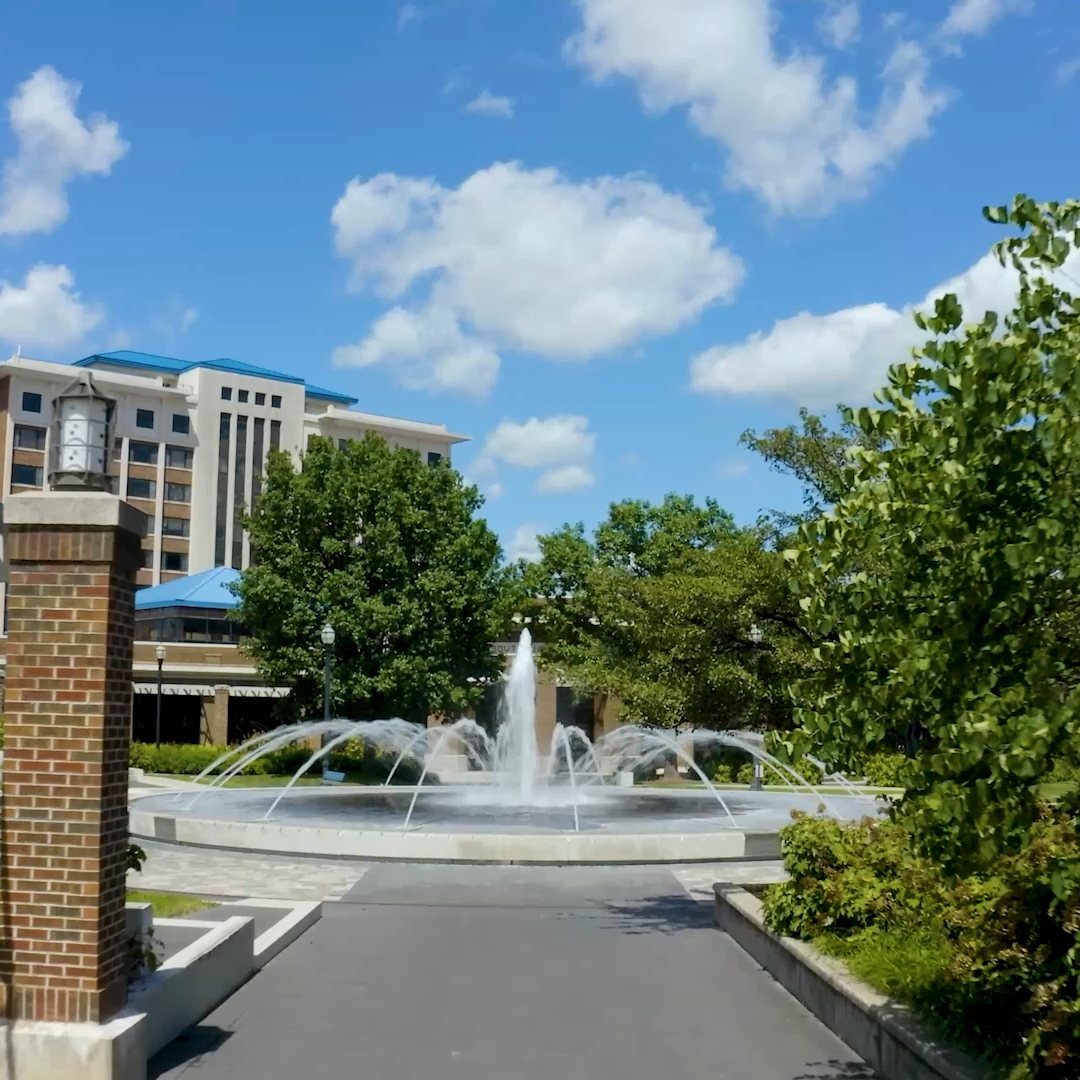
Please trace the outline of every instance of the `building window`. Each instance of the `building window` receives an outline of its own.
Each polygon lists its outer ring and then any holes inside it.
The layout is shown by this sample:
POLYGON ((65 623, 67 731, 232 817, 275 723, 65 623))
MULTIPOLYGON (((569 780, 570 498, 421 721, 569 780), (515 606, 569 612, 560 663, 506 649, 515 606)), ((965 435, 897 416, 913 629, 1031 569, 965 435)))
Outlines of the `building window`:
POLYGON ((249 399, 249 391, 245 389, 238 390, 238 401, 241 403, 247 403, 249 399))
POLYGON ((12 465, 11 480, 13 485, 41 487, 43 482, 43 467, 16 463, 12 465))
POLYGON ((128 460, 137 464, 156 465, 158 460, 158 444, 154 443, 131 441, 129 445, 128 460))
POLYGON ((275 451, 281 450, 280 449, 281 422, 273 419, 271 423, 270 448, 275 451))
POLYGON ((347 447, 349 440, 343 438, 339 438, 338 443, 338 447, 339 451, 345 451, 347 447))
POLYGON ((163 551, 161 554, 161 570, 169 572, 181 572, 186 573, 188 568, 188 554, 181 552, 163 551))
POLYGON ((248 416, 237 416, 233 501, 232 565, 234 569, 242 569, 243 541, 243 518, 246 490, 248 416))
POLYGON ((255 397, 255 404, 258 406, 265 406, 266 394, 263 392, 256 392, 255 397))
POLYGON ((39 393, 23 392, 22 399, 22 409, 24 412, 37 413, 41 413, 42 409, 42 395, 39 393))
POLYGON ((173 414, 172 419, 172 432, 186 435, 190 433, 190 419, 188 415, 182 414, 173 414))
POLYGON ((173 537, 188 537, 190 533, 190 520, 186 518, 169 517, 165 516, 162 520, 162 535, 173 537))
POLYGON ((271 404, 272 408, 281 408, 282 399, 280 395, 271 395, 271 404))
POLYGON ((188 504, 191 500, 191 486, 177 483, 166 482, 164 492, 164 497, 165 501, 170 502, 188 504))
POLYGON ((20 425, 16 425, 14 429, 14 448, 41 451, 45 451, 46 429, 20 425))
POLYGON ((122 457, 124 439, 121 437, 115 437, 113 445, 113 452, 112 457, 114 461, 120 461, 122 457))
POLYGON ((231 387, 227 387, 223 386, 221 389, 221 399, 227 401, 231 400, 232 396, 232 391, 231 387))
POLYGON ((193 462, 193 450, 189 448, 173 446, 167 446, 166 449, 165 461, 166 467, 173 468, 191 469, 193 462))
POLYGON ((156 498, 156 482, 149 479, 129 476, 127 486, 127 493, 128 497, 147 499, 152 499, 156 498))
POLYGON ((262 474, 264 467, 264 438, 265 422, 263 418, 255 417, 253 423, 252 485, 251 498, 251 505, 253 510, 261 493, 262 474))
POLYGON ((219 424, 218 471, 217 484, 215 530, 215 566, 222 566, 226 565, 226 544, 228 517, 228 475, 231 429, 231 413, 221 413, 219 424))
POLYGON ((154 551, 152 547, 144 547, 141 551, 141 567, 144 569, 152 569, 154 564, 154 551))
POLYGON ((147 409, 136 409, 136 428, 152 429, 154 426, 154 411, 147 409))
POLYGON ((156 517, 152 514, 146 514, 147 524, 146 532, 148 536, 156 535, 156 517))
POLYGON ((427 461, 428 465, 438 465, 442 460, 442 454, 437 452, 427 452, 427 461))

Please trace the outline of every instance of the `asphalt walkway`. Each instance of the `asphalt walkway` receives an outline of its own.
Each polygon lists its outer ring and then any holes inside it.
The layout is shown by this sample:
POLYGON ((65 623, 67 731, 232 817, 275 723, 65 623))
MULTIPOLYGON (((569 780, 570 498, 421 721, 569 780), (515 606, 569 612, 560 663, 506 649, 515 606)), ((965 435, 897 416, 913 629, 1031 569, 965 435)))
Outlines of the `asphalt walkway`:
POLYGON ((706 1076, 714 1080, 861 1080, 874 1074, 712 924, 711 906, 694 899, 670 871, 660 868, 571 869, 376 865, 370 867, 340 902, 325 905, 324 918, 202 1023, 152 1061, 149 1077, 192 1080, 427 1080, 679 1080, 706 1076))

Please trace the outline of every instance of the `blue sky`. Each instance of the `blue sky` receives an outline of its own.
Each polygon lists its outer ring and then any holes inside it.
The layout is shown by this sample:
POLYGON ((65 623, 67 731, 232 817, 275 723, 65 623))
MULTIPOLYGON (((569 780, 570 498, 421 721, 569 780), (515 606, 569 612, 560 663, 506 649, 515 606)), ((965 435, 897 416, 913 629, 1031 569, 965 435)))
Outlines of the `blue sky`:
POLYGON ((1079 194, 1080 12, 1074 0, 459 0, 280 3, 198 2, 178 6, 54 1, 5 6, 0 15, 0 159, 0 346, 59 361, 122 346, 194 359, 226 356, 279 369, 355 395, 367 410, 444 423, 473 437, 455 461, 489 496, 484 512, 513 554, 529 551, 534 530, 602 518, 611 500, 677 491, 715 497, 746 523, 763 508, 796 505, 797 490, 737 447, 740 431, 791 422, 799 406, 864 401, 914 342, 908 310, 951 281, 972 312, 1008 303, 1014 282, 983 257, 996 236, 978 211, 1021 190, 1043 200, 1079 194))

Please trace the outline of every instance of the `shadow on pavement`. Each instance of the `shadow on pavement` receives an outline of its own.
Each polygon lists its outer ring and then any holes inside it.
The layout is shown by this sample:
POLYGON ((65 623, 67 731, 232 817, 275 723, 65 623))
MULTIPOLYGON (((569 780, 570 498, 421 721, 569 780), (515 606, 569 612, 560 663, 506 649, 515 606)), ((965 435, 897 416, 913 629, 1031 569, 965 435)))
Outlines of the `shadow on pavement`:
POLYGON ((833 1059, 826 1062, 807 1062, 807 1069, 814 1070, 796 1075, 792 1080, 879 1080, 877 1073, 864 1063, 838 1060, 833 1059))
POLYGON ((712 908, 687 897, 668 894, 644 897, 618 903, 606 901, 599 909, 609 917, 609 926, 627 934, 640 934, 657 933, 672 934, 686 930, 707 928, 714 926, 712 908))
POLYGON ((200 1058, 217 1050, 233 1035, 232 1031, 209 1025, 195 1025, 180 1035, 151 1059, 147 1066, 147 1080, 156 1080, 169 1074, 178 1076, 187 1071, 186 1066, 198 1067, 200 1058))

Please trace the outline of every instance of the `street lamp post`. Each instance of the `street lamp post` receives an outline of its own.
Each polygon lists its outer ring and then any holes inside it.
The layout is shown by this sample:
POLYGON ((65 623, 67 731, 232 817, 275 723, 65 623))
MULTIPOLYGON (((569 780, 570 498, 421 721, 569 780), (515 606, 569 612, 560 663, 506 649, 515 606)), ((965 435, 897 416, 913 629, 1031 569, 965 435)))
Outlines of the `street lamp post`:
MULTIPOLYGON (((750 790, 759 791, 763 789, 763 765, 760 757, 755 757, 753 763, 753 773, 750 785, 750 790)), ((759 626, 753 624, 750 629, 749 635, 754 647, 754 669, 757 674, 759 657, 758 648, 764 636, 759 626)))
MULTIPOLYGON (((333 650, 336 634, 332 625, 326 622, 321 631, 321 639, 324 646, 324 702, 323 719, 328 723, 331 719, 331 705, 333 650)), ((323 757, 322 768, 324 779, 328 769, 329 755, 323 757)), ((321 745, 325 746, 329 738, 329 732, 324 732, 321 745)))
POLYGON ((157 660, 157 687, 155 733, 155 746, 159 746, 161 738, 161 716, 162 694, 163 663, 166 656, 166 647, 160 644, 156 648, 155 653, 157 660))

